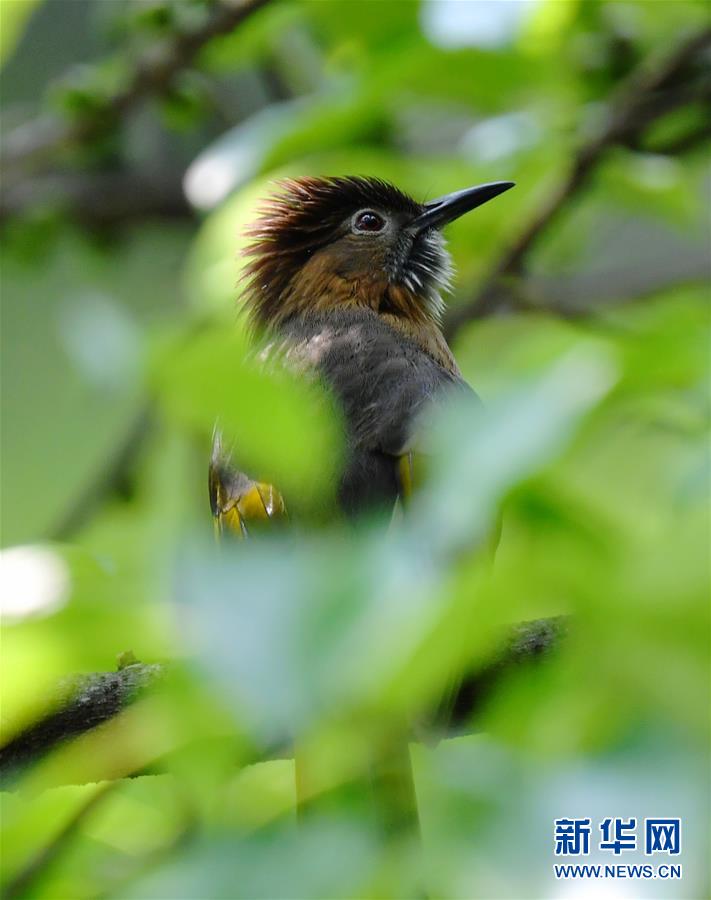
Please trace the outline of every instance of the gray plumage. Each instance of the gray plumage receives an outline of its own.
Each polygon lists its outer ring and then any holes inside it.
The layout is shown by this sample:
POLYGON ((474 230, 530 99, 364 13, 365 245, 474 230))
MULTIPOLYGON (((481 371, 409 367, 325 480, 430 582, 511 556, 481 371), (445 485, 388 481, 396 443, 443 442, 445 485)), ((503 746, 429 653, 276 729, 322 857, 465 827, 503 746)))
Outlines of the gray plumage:
POLYGON ((344 416, 346 435, 346 459, 339 490, 340 502, 347 513, 355 513, 366 507, 393 505, 400 492, 398 469, 399 458, 413 448, 420 416, 433 401, 442 399, 452 391, 466 392, 476 402, 476 395, 461 377, 447 370, 417 344, 391 326, 375 313, 366 309, 343 309, 326 313, 295 316, 280 325, 281 350, 291 364, 315 369, 338 400, 344 416))

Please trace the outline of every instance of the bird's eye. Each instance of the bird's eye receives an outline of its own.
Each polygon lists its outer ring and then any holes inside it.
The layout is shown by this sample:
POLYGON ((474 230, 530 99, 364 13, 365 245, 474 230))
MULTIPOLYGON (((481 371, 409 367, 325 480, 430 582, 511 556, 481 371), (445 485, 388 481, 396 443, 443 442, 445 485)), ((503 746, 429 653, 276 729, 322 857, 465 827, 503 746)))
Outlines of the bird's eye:
POLYGON ((371 210, 365 210, 356 214, 354 221, 354 226, 355 230, 362 232, 376 233, 382 231, 386 224, 384 218, 377 213, 371 210))

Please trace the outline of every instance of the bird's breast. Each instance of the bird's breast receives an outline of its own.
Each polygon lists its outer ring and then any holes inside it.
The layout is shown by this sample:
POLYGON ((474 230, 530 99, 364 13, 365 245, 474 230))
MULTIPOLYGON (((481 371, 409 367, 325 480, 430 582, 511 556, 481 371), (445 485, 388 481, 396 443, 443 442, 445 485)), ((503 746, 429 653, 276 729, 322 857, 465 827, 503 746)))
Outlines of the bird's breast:
POLYGON ((407 445, 414 422, 423 405, 447 387, 462 381, 443 337, 441 346, 433 337, 431 352, 401 328, 390 324, 385 318, 366 310, 358 311, 339 310, 326 314, 297 317, 284 324, 288 358, 299 367, 315 368, 334 392, 344 412, 350 442, 397 455, 407 445))

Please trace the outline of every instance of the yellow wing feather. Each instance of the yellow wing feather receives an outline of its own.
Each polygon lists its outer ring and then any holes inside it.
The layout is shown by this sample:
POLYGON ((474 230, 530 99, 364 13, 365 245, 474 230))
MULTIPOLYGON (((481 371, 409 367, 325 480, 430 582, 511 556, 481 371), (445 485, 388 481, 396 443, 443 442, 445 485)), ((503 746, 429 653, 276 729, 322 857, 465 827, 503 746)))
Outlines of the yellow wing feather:
POLYGON ((220 433, 216 430, 213 439, 213 450, 209 468, 208 482, 211 508, 214 520, 216 533, 220 535, 226 532, 245 539, 253 526, 280 519, 284 519, 287 515, 285 502, 279 491, 271 484, 255 481, 233 466, 230 455, 224 452, 220 433))

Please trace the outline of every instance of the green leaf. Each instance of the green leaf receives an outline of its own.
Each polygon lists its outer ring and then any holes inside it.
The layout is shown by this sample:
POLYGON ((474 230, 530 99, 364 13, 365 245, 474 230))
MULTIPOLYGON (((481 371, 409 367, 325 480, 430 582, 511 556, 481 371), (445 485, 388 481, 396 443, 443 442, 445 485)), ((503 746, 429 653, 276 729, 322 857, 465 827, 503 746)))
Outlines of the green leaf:
POLYGON ((141 381, 145 335, 149 326, 176 308, 178 265, 184 252, 186 235, 182 228, 145 227, 108 254, 71 233, 43 252, 42 260, 22 258, 23 248, 10 246, 4 255, 2 353, 3 407, 1 490, 2 494, 2 543, 6 545, 36 539, 54 531, 77 504, 91 503, 93 490, 101 490, 108 471, 131 435, 144 402, 141 381))
POLYGON ((338 417, 330 400, 317 384, 311 384, 279 367, 266 367, 251 355, 244 331, 219 325, 163 343, 156 358, 154 382, 162 405, 171 418, 201 435, 206 445, 206 466, 209 453, 208 440, 218 421, 227 448, 233 447, 234 463, 254 478, 274 484, 286 497, 287 504, 319 506, 333 492, 340 459, 338 417))
POLYGON ((0 15, 3 25, 0 29, 0 65, 4 64, 11 56, 22 36, 33 12, 41 0, 0 0, 0 15))

